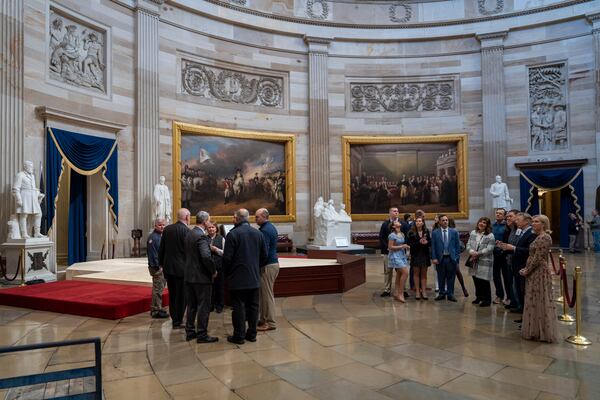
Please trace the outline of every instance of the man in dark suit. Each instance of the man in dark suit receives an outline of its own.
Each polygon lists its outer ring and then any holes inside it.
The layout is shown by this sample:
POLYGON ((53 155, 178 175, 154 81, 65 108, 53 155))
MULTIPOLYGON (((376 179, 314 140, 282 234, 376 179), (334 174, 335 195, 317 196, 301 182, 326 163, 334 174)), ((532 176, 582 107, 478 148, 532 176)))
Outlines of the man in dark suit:
POLYGON ((247 340, 252 342, 256 341, 259 304, 260 269, 268 263, 267 247, 262 233, 248 224, 249 214, 248 210, 241 208, 234 213, 234 228, 227 234, 223 258, 223 270, 229 283, 230 295, 233 310, 232 313, 233 335, 226 337, 230 343, 242 344, 247 340))
POLYGON ((212 282, 217 273, 215 264, 212 258, 210 246, 210 237, 206 234, 207 224, 211 224, 208 212, 201 211, 196 214, 196 225, 188 234, 185 240, 186 262, 184 274, 187 307, 186 336, 186 342, 196 338, 198 343, 210 343, 218 341, 217 337, 209 336, 207 331, 209 318, 211 300, 212 282))
MULTIPOLYGON (((517 307, 510 312, 522 313, 524 305, 525 282, 525 278, 519 274, 520 270, 525 267, 529 254, 529 247, 536 237, 531 228, 532 217, 527 213, 522 212, 517 214, 515 221, 517 228, 515 235, 516 244, 502 243, 501 246, 504 251, 512 255, 512 268, 514 279, 514 289, 518 303, 517 307)), ((521 322, 519 320, 515 322, 521 322)))
POLYGON ((159 262, 167 282, 169 293, 169 311, 172 321, 173 329, 179 329, 183 328, 182 322, 185 309, 184 276, 184 270, 186 259, 184 244, 185 238, 189 232, 188 226, 190 219, 190 213, 188 209, 183 208, 177 211, 177 222, 164 228, 159 250, 159 262))
POLYGON ((398 220, 398 216, 399 212, 397 207, 391 207, 389 210, 389 218, 382 222, 379 234, 379 238, 381 253, 383 255, 384 275, 384 289, 380 296, 383 297, 387 297, 391 296, 391 290, 393 274, 393 269, 388 268, 388 245, 389 241, 388 237, 391 232, 391 224, 398 220))
POLYGON ((458 232, 453 228, 448 228, 449 218, 445 215, 440 215, 439 220, 440 228, 433 231, 431 240, 432 242, 432 262, 436 267, 439 289, 439 295, 434 299, 438 301, 446 299, 453 302, 457 301, 454 295, 454 287, 456 275, 460 257, 460 241, 458 232))

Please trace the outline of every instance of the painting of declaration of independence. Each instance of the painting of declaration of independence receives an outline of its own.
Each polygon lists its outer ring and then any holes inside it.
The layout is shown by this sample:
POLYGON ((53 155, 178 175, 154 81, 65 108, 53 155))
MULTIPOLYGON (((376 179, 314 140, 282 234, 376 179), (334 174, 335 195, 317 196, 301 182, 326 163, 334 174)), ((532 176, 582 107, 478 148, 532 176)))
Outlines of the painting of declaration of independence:
MULTIPOLYGON (((278 141, 260 139, 254 140, 247 136, 242 137, 210 135, 182 132, 180 140, 179 182, 181 197, 181 206, 190 209, 192 216, 200 210, 206 210, 218 220, 230 222, 234 211, 242 207, 247 208, 252 214, 259 208, 266 207, 274 219, 278 220, 277 216, 286 216, 289 212, 287 198, 289 194, 286 183, 290 172, 289 164, 286 160, 288 141, 278 141)), ((286 139, 289 135, 280 135, 286 139)))
POLYGON ((390 207, 397 206, 401 214, 421 209, 428 213, 446 213, 457 216, 465 212, 464 179, 462 140, 425 142, 420 137, 418 142, 410 143, 410 138, 403 138, 401 143, 394 142, 380 143, 382 138, 362 140, 350 137, 344 138, 355 143, 346 143, 347 174, 344 200, 349 201, 352 217, 356 219, 370 219, 364 217, 385 218, 390 207))

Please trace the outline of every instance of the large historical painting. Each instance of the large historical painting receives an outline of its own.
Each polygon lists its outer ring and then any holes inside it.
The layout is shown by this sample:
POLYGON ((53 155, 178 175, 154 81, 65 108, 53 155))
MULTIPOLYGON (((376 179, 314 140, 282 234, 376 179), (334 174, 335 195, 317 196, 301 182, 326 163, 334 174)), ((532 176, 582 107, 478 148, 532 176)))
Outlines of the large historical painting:
POLYGON ((456 218, 467 218, 466 173, 466 135, 439 135, 441 136, 397 137, 371 137, 343 136, 344 160, 344 199, 354 220, 376 220, 385 218, 390 207, 395 206, 399 208, 400 213, 411 212, 421 209, 428 213, 445 213, 456 218))
POLYGON ((174 123, 174 187, 175 206, 188 208, 194 216, 200 210, 208 211, 215 220, 222 222, 230 222, 234 211, 240 208, 246 208, 252 213, 262 207, 267 208, 273 221, 295 221, 294 159, 294 136, 229 130, 174 123))

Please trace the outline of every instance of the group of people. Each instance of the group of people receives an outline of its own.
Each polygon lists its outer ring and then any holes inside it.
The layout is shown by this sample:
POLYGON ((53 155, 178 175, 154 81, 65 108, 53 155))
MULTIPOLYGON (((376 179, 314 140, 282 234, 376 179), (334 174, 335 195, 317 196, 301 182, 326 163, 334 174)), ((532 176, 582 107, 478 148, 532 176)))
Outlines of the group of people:
POLYGON ((465 246, 461 241, 453 222, 446 214, 437 215, 431 231, 427 228, 424 211, 418 209, 413 220, 411 214, 405 214, 403 221, 399 217, 398 208, 390 207, 388 219, 382 223, 379 235, 381 251, 384 256, 384 269, 385 285, 381 297, 391 296, 404 304, 409 295, 404 286, 410 275, 410 288, 415 291, 416 300, 427 300, 427 268, 434 264, 437 276, 435 300, 457 302, 454 292, 455 280, 458 276, 464 296, 468 297, 460 267, 460 254, 465 250, 467 254, 465 265, 475 285, 475 298, 471 303, 480 307, 488 307, 494 304, 502 305, 511 312, 523 315, 514 321, 520 325, 522 337, 526 339, 554 342, 558 339, 555 307, 552 297, 552 283, 548 260, 551 241, 548 218, 544 215, 533 216, 515 209, 508 211, 502 208, 495 209, 495 222, 486 217, 479 218, 465 246), (397 271, 395 284, 392 292, 393 271, 397 271), (495 298, 492 299, 491 281, 495 288, 495 298))
POLYGON ((249 211, 243 208, 238 209, 233 216, 234 227, 225 235, 223 227, 212 223, 206 210, 196 214, 194 227, 190 227, 191 215, 189 209, 183 208, 177 212, 177 221, 165 227, 165 219, 155 219, 154 229, 147 241, 149 271, 153 281, 151 316, 155 318, 172 318, 172 329, 185 329, 186 341, 195 340, 199 343, 217 342, 218 338, 209 335, 208 330, 210 312, 222 313, 224 305, 224 287, 227 280, 232 308, 233 333, 227 337, 227 341, 238 344, 256 341, 257 332, 276 329, 273 286, 280 269, 276 252, 277 230, 269 220, 269 211, 263 207, 255 212, 255 221, 259 226, 259 231, 249 224, 249 211), (169 293, 169 314, 162 308, 162 294, 166 283, 169 293))

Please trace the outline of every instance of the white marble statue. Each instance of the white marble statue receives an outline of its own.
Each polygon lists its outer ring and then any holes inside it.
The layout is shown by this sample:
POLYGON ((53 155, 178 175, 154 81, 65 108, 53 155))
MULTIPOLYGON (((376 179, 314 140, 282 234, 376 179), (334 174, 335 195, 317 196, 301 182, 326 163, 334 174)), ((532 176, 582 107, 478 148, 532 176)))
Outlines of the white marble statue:
POLYGON ((20 234, 21 238, 25 239, 30 238, 31 226, 28 226, 28 218, 32 217, 34 222, 33 225, 33 236, 37 238, 45 237, 40 232, 42 213, 40 204, 45 195, 40 192, 36 185, 33 164, 31 161, 25 161, 23 165, 24 170, 19 172, 15 177, 12 188, 12 192, 16 202, 16 213, 18 221, 20 234))
POLYGON ((19 224, 17 220, 17 218, 15 214, 11 214, 10 218, 7 224, 8 226, 8 236, 7 241, 13 239, 21 239, 19 224))
POLYGON ((323 215, 326 221, 334 221, 338 220, 339 216, 339 215, 335 209, 334 202, 331 198, 325 206, 324 205, 324 210, 323 215))
POLYGON ((153 194, 154 200, 154 219, 161 218, 165 219, 167 223, 171 221, 171 208, 172 208, 170 195, 168 187, 165 184, 165 177, 160 175, 159 182, 155 185, 153 194))
POLYGON ((338 213, 338 220, 341 222, 352 222, 352 220, 350 216, 347 213, 345 209, 345 204, 343 203, 340 204, 340 209, 338 213))
POLYGON ((325 245, 326 241, 327 223, 324 216, 326 206, 324 202, 323 197, 320 196, 315 204, 313 208, 314 226, 314 243, 316 244, 325 245))
POLYGON ((492 195, 493 205, 494 210, 498 208, 509 209, 513 201, 510 197, 508 187, 502 180, 501 176, 496 176, 496 181, 491 185, 490 190, 490 194, 492 195))

